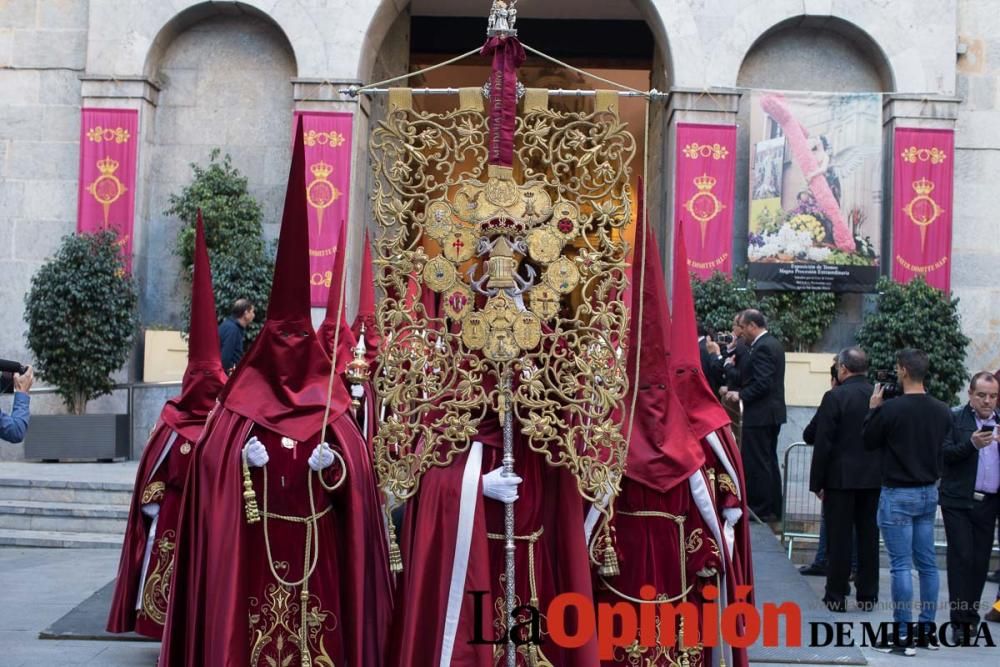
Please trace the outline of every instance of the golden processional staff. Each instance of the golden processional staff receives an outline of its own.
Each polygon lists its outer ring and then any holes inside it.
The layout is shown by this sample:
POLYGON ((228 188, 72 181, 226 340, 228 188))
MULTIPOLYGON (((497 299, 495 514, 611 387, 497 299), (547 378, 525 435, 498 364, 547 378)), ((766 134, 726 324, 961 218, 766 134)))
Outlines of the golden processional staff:
MULTIPOLYGON (((369 87, 344 92, 388 95, 388 114, 373 128, 370 139, 373 214, 377 225, 374 259, 376 284, 384 293, 375 315, 383 342, 373 380, 382 418, 374 441, 377 474, 388 496, 400 502, 415 496, 423 473, 434 466, 447 466, 468 449, 484 418, 493 411, 503 423, 503 476, 513 475, 515 421, 531 450, 545 457, 546 464, 571 471, 581 495, 610 517, 627 450, 622 425, 628 418, 625 346, 628 329, 625 227, 632 218, 629 164, 636 151, 635 140, 618 116, 619 92, 560 91, 556 94, 590 94, 596 101, 592 112, 564 112, 548 108, 549 90, 523 88, 516 75, 525 53, 516 36, 514 2, 494 1, 484 53, 494 57, 490 79, 482 89, 458 89, 460 108, 440 114, 414 110, 411 97, 420 90, 369 87), (427 306, 428 295, 441 304, 440 312, 427 306)), ((511 628, 514 603, 514 506, 505 505, 505 572, 507 627, 511 628)), ((596 542, 603 575, 615 574, 617 562, 608 520, 596 542)), ((515 647, 508 643, 507 664, 514 665, 515 647)), ((396 571, 401 570, 397 546, 391 544, 396 571)), ((650 97, 631 89, 625 95, 650 97)))

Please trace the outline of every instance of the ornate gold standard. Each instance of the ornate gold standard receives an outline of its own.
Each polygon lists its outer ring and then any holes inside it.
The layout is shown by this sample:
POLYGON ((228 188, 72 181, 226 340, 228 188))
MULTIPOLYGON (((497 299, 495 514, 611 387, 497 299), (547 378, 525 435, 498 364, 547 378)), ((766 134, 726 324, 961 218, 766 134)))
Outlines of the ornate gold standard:
POLYGON ((374 443, 379 482, 394 497, 403 501, 416 494, 422 474, 432 466, 445 466, 469 447, 483 419, 512 414, 532 450, 575 475, 582 498, 596 503, 618 488, 627 450, 620 423, 625 419, 627 311, 625 302, 627 245, 621 233, 632 216, 628 166, 637 151, 635 141, 618 115, 618 94, 598 91, 593 112, 565 112, 549 108, 547 91, 528 89, 516 119, 513 167, 488 165, 488 123, 481 89, 461 89, 458 108, 441 114, 415 110, 409 89, 392 89, 386 116, 374 126, 370 139, 373 214, 378 227, 373 257, 377 286, 385 293, 377 308, 377 323, 385 344, 373 379, 384 417, 374 443))

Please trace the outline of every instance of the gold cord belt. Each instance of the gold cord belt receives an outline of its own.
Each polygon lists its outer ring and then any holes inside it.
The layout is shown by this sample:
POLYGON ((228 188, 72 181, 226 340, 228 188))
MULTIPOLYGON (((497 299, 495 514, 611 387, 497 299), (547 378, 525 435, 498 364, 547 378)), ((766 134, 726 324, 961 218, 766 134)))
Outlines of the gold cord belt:
MULTIPOLYGON (((544 532, 544 527, 528 535, 514 536, 514 541, 528 542, 529 548, 528 554, 529 570, 529 589, 531 598, 530 604, 537 608, 539 603, 537 592, 537 585, 535 567, 535 546, 544 532)), ((492 540, 506 540, 506 535, 499 533, 488 533, 488 538, 492 540)))

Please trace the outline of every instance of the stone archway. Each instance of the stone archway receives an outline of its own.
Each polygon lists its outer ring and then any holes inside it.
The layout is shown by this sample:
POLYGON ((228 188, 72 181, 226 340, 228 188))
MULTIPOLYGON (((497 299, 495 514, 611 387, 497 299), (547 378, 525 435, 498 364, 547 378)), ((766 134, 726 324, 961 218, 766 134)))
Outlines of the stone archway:
POLYGON ((202 6, 179 15, 158 36, 144 66, 145 75, 159 85, 158 102, 150 114, 139 155, 145 176, 141 222, 144 231, 137 253, 143 320, 178 324, 182 317, 184 299, 179 262, 173 251, 180 221, 166 214, 170 195, 179 193, 191 180, 191 162, 205 166, 214 147, 232 156, 232 163, 247 179, 251 195, 262 205, 266 236, 276 238, 287 173, 293 105, 292 84, 297 68, 292 46, 283 31, 266 15, 256 11, 218 12, 202 6))

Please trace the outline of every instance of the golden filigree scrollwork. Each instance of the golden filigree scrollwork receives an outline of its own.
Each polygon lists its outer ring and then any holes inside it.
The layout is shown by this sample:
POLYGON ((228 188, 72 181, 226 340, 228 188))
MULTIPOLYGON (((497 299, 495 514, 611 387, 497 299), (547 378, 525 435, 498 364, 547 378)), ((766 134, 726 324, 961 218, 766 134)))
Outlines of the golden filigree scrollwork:
POLYGON ((531 449, 575 475, 582 496, 594 502, 616 488, 624 465, 626 443, 621 428, 627 384, 625 341, 627 336, 625 227, 632 218, 629 165, 636 152, 635 140, 614 111, 566 112, 533 107, 516 118, 513 168, 487 166, 488 126, 483 110, 468 107, 436 115, 399 104, 374 126, 369 143, 373 170, 372 201, 377 230, 373 261, 377 286, 385 293, 375 314, 384 344, 373 380, 385 416, 375 439, 376 465, 382 486, 401 501, 415 494, 421 476, 429 467, 446 465, 467 449, 482 420, 512 411, 531 449))
POLYGON ((302 616, 299 597, 287 586, 279 584, 268 584, 264 592, 264 600, 253 597, 249 598, 250 667, 287 667, 301 663, 301 647, 303 633, 307 638, 310 664, 316 667, 336 667, 325 645, 325 638, 337 625, 337 619, 332 613, 323 609, 322 601, 315 595, 309 596, 305 617, 308 626, 306 634, 301 632, 297 626, 302 616))
POLYGON ((140 614, 147 616, 158 625, 164 625, 168 608, 169 594, 173 575, 176 540, 175 531, 171 530, 165 532, 162 538, 156 541, 157 557, 157 564, 145 581, 142 592, 140 614))

